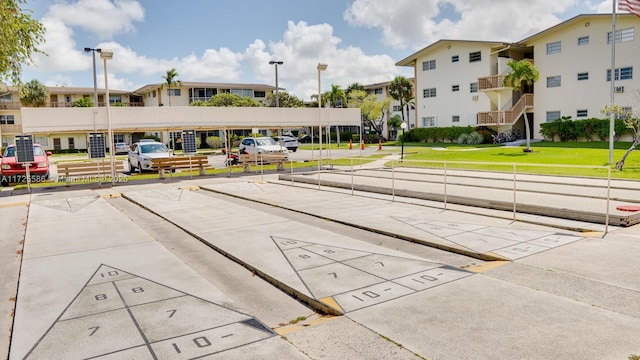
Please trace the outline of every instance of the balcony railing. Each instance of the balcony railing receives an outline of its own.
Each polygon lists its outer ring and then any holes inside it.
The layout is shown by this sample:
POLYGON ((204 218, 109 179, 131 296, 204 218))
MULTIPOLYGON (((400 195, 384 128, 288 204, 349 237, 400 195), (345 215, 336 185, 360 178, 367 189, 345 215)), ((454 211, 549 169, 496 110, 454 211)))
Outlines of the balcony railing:
POLYGON ((504 88, 503 83, 504 75, 492 75, 494 76, 490 76, 478 78, 478 87, 480 91, 485 90, 500 88, 504 88))
POLYGON ((4 102, 0 102, 0 110, 19 110, 21 106, 22 105, 18 102, 6 102, 2 101, 4 102))
POLYGON ((21 125, 9 124, 4 124, 0 125, 0 132, 2 135, 13 134, 20 134, 22 133, 22 129, 21 125))
MULTIPOLYGON (((139 107, 144 106, 144 104, 140 102, 123 102, 119 103, 110 103, 110 106, 115 107, 115 106, 134 107, 139 107)), ((61 108, 65 108, 72 107, 72 103, 66 102, 49 102, 47 106, 49 107, 56 108, 60 107, 61 108)), ((97 107, 102 107, 106 106, 106 102, 99 102, 97 107)))
POLYGON ((525 104, 525 109, 533 107, 533 94, 526 94, 518 100, 510 110, 482 112, 478 112, 478 126, 482 125, 485 126, 508 125, 512 125, 523 115, 522 100, 525 104))

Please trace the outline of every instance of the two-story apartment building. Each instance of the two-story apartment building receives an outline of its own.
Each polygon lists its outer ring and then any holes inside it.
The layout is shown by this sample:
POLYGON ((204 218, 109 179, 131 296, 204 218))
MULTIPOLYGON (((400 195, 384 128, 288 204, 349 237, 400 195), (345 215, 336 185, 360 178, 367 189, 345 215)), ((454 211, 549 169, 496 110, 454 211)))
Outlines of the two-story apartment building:
POLYGON ((540 123, 554 120, 566 115, 576 119, 606 116, 599 111, 610 102, 611 74, 611 41, 615 37, 616 45, 615 82, 616 88, 615 103, 627 107, 640 106, 634 102, 634 92, 640 89, 640 78, 633 76, 633 69, 640 67, 640 41, 635 39, 635 30, 640 21, 636 16, 628 14, 617 14, 616 35, 612 36, 612 14, 592 15, 580 15, 515 43, 495 41, 440 40, 399 61, 396 65, 412 67, 415 75, 416 101, 416 111, 413 121, 417 127, 475 126, 488 126, 496 130, 516 129, 524 131, 523 100, 532 128, 532 137, 539 138, 540 123), (523 59, 531 60, 540 71, 540 79, 530 88, 525 87, 521 94, 503 86, 503 78, 510 70, 508 61, 523 59))
MULTIPOLYGON (((409 113, 407 114, 406 104, 402 104, 404 109, 401 109, 400 101, 392 98, 390 94, 390 87, 391 81, 386 82, 364 85, 364 88, 367 93, 376 95, 379 100, 390 99, 386 115, 385 116, 387 121, 397 115, 401 118, 404 118, 406 123, 410 119, 414 118, 415 107, 412 103, 409 107, 409 113)), ((383 135, 388 139, 396 139, 398 134, 398 129, 390 129, 386 120, 383 127, 383 135)), ((409 128, 413 128, 416 124, 410 120, 409 124, 409 128)), ((414 78, 407 79, 415 85, 414 78)), ((415 96, 415 90, 414 92, 414 98, 415 96)))

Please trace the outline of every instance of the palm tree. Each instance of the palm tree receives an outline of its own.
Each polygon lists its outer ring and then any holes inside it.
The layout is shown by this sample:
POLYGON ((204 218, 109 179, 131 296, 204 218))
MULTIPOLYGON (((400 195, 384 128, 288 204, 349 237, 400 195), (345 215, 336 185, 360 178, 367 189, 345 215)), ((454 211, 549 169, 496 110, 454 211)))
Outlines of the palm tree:
MULTIPOLYGON (((162 87, 166 85, 168 89, 172 89, 173 87, 178 86, 178 87, 182 85, 181 81, 175 79, 179 76, 175 68, 171 68, 170 70, 167 70, 166 74, 161 77, 166 80, 162 87)), ((171 106, 171 95, 169 91, 167 93, 169 100, 169 106, 171 106)))
MULTIPOLYGON (((513 88, 516 91, 521 91, 523 83, 531 87, 539 78, 539 70, 529 60, 521 60, 517 61, 511 60, 506 64, 513 70, 509 74, 505 75, 503 81, 504 86, 513 88)), ((523 152, 531 152, 530 143, 530 130, 529 123, 525 107, 524 94, 521 94, 522 109, 524 117, 526 136, 526 148, 523 152)))
POLYGON ((339 85, 335 85, 331 84, 331 90, 325 93, 325 97, 330 101, 331 107, 336 108, 339 102, 343 108, 346 104, 347 98, 345 91, 341 89, 339 85))
MULTIPOLYGON (((408 79, 403 76, 397 76, 389 85, 389 93, 392 98, 397 101, 400 101, 400 105, 402 121, 403 123, 405 122, 404 113, 404 103, 408 104, 413 98, 413 88, 412 83, 408 79)), ((407 107, 407 121, 409 116, 409 107, 407 107)))
POLYGON ((38 81, 37 79, 33 79, 20 87, 20 100, 22 104, 26 106, 39 107, 43 106, 47 103, 49 96, 48 90, 46 86, 38 81))

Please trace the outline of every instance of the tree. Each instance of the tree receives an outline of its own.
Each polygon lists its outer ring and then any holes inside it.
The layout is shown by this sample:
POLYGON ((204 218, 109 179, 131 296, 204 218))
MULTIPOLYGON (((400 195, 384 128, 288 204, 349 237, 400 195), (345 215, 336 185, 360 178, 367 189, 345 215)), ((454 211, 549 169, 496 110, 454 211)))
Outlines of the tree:
MULTIPOLYGON (((278 97, 279 107, 304 107, 304 102, 300 99, 295 96, 290 94, 285 91, 280 91, 278 97)), ((275 93, 270 93, 266 95, 265 100, 263 100, 263 105, 267 107, 275 107, 275 93)))
MULTIPOLYGON (((611 106, 607 105, 601 112, 604 113, 609 114, 613 113, 623 118, 623 121, 626 127, 632 130, 633 134, 633 141, 631 146, 627 149, 625 153, 622 157, 616 164, 616 170, 622 171, 625 161, 628 156, 640 143, 640 123, 638 117, 633 115, 630 111, 625 111, 621 106, 617 105, 611 106)), ((640 98, 640 91, 636 95, 640 98)))
POLYGON ((228 107, 260 107, 261 103, 253 98, 247 97, 243 97, 235 94, 223 93, 212 96, 209 100, 205 101, 195 101, 190 104, 192 106, 205 106, 228 107))
MULTIPOLYGON (((523 83, 531 87, 539 78, 539 70, 529 60, 521 60, 517 61, 511 60, 506 64, 513 70, 508 74, 504 76, 503 83, 504 86, 513 88, 516 91, 521 91, 523 83)), ((526 134, 526 147, 525 152, 531 152, 530 143, 530 134, 531 132, 525 106, 524 94, 521 94, 522 104, 522 109, 524 117, 526 134)))
POLYGON ((356 82, 348 86, 345 92, 348 97, 349 95, 352 91, 357 90, 365 91, 365 90, 364 86, 356 82))
POLYGON ((325 93, 324 96, 330 103, 331 107, 334 108, 338 107, 338 104, 343 107, 347 101, 347 97, 344 91, 339 87, 341 86, 332 84, 331 86, 331 90, 325 93))
MULTIPOLYGON (((400 105, 402 122, 405 122, 404 113, 404 103, 407 103, 413 99, 413 87, 411 82, 403 76, 397 76, 389 85, 389 92, 391 97, 396 101, 400 101, 400 105)), ((409 107, 407 107, 407 121, 409 116, 409 107)))
POLYGON ((378 98, 375 94, 366 94, 366 92, 361 90, 355 90, 350 93, 348 107, 356 108, 360 108, 363 125, 369 127, 377 133, 379 137, 383 138, 382 134, 384 126, 385 115, 387 114, 390 100, 387 98, 380 100, 378 98))
POLYGON ((20 87, 20 99, 21 103, 25 106, 35 107, 39 107, 43 106, 47 103, 49 96, 47 87, 36 79, 33 79, 20 87))
MULTIPOLYGON (((161 87, 164 88, 165 84, 168 89, 172 89, 174 87, 178 86, 178 87, 182 85, 181 81, 175 79, 179 76, 179 75, 174 67, 169 70, 167 70, 166 75, 163 75, 162 78, 165 79, 165 83, 161 87)), ((168 90, 167 94, 169 99, 169 106, 171 106, 171 94, 168 90)))
POLYGON ((36 46, 44 41, 45 28, 39 21, 32 19, 30 14, 24 13, 19 4, 27 2, 24 0, 3 0, 0 9, 0 27, 1 31, 0 40, 0 80, 7 79, 17 86, 21 83, 22 66, 32 64, 32 55, 35 53, 43 53, 36 46))
POLYGON ((93 102, 91 98, 87 97, 83 97, 81 98, 76 100, 72 102, 72 107, 93 107, 93 102))

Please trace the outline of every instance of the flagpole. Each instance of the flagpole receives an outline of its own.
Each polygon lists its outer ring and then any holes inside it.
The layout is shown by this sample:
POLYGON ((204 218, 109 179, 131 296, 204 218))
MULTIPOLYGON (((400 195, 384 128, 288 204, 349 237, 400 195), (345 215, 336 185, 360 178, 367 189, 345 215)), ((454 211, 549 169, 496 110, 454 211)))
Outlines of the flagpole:
POLYGON ((614 161, 613 153, 614 149, 615 125, 615 113, 613 110, 615 98, 615 55, 616 33, 616 0, 611 1, 613 5, 612 14, 612 26, 611 49, 611 66, 610 99, 610 118, 609 141, 609 165, 612 165, 614 161))

